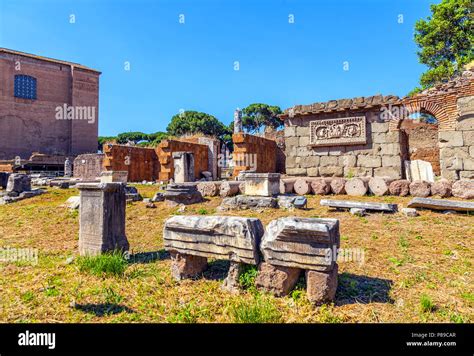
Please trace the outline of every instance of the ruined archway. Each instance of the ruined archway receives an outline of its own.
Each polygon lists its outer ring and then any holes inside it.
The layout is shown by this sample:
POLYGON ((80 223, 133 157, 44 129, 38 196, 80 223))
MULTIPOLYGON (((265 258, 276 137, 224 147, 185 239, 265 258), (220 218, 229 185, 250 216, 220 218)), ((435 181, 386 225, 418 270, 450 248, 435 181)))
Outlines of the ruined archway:
POLYGON ((403 161, 423 160, 431 163, 434 174, 439 176, 441 174, 440 159, 440 154, 438 142, 438 128, 439 124, 437 118, 432 114, 423 109, 419 111, 410 114, 399 123, 399 127, 401 134, 401 152, 403 161))

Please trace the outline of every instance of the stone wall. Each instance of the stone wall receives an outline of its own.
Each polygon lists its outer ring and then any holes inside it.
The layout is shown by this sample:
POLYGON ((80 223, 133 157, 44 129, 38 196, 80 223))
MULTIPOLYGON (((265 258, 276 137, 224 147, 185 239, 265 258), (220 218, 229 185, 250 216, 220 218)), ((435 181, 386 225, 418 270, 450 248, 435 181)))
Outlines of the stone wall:
POLYGON ((73 175, 75 178, 79 178, 85 181, 89 181, 97 179, 100 175, 103 170, 103 166, 104 154, 83 154, 77 156, 74 161, 73 166, 73 175))
POLYGON ((119 145, 105 144, 103 147, 105 156, 103 164, 104 170, 111 171, 128 171, 128 182, 154 181, 159 178, 160 166, 155 149, 151 148, 138 147, 134 146, 119 145))
POLYGON ((187 142, 175 140, 164 140, 156 147, 156 152, 161 166, 159 174, 159 180, 167 181, 174 177, 174 168, 172 156, 173 152, 192 152, 194 155, 194 162, 195 178, 200 180, 202 171, 210 171, 208 156, 209 149, 207 145, 190 142, 187 142))
POLYGON ((467 117, 456 122, 455 131, 445 131, 439 133, 440 157, 442 177, 452 180, 465 179, 474 179, 474 117, 467 117))
POLYGON ((277 145, 275 141, 263 137, 247 134, 242 132, 233 134, 234 153, 233 151, 234 170, 233 175, 236 176, 242 171, 249 170, 253 170, 257 173, 276 173, 276 169, 277 145))
POLYGON ((338 177, 365 176, 386 176, 396 178, 402 178, 402 164, 400 146, 400 131, 389 131, 389 123, 382 119, 380 107, 375 107, 370 110, 350 111, 316 114, 318 115, 299 115, 285 118, 286 168, 286 174, 297 176, 334 176, 338 177), (319 147, 310 147, 310 138, 309 125, 310 121, 328 119, 351 117, 366 116, 366 131, 367 143, 359 145, 347 145, 319 147))

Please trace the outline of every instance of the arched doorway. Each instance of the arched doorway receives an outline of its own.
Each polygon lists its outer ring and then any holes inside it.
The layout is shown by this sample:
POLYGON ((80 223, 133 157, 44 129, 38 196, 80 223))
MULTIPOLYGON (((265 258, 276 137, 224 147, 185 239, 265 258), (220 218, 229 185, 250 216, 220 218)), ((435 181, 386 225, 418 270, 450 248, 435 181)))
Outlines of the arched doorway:
POLYGON ((430 162, 432 166, 434 174, 440 176, 440 159, 438 141, 438 120, 429 112, 422 110, 418 112, 410 114, 400 123, 402 156, 403 160, 421 160, 430 162))

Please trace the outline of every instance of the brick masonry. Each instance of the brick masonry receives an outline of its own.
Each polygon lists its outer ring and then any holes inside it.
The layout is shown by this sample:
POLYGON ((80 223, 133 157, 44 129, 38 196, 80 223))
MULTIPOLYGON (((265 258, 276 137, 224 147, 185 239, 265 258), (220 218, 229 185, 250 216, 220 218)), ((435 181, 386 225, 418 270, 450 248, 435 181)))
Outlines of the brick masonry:
POLYGON ((55 155, 74 156, 79 154, 97 152, 98 124, 98 114, 99 72, 77 64, 45 58, 0 48, 0 159, 12 159, 17 156, 27 160, 33 152, 37 152, 55 155), (95 108, 95 122, 84 120, 56 120, 56 108, 65 104, 76 106, 89 106, 95 108), (29 75, 37 79, 37 99, 33 100, 14 97, 14 79, 17 74, 29 75))
POLYGON ((233 134, 234 152, 233 151, 234 170, 233 175, 237 176, 241 171, 254 169, 256 173, 275 173, 277 165, 277 145, 275 141, 270 139, 241 132, 233 134))

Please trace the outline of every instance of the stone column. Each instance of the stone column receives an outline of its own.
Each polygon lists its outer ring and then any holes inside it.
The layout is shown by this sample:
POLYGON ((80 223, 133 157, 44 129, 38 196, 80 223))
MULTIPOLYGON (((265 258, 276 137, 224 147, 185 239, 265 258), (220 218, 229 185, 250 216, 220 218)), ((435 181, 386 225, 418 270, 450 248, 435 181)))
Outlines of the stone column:
POLYGON ((192 152, 174 152, 172 156, 173 157, 174 171, 174 183, 179 183, 192 182, 195 180, 194 171, 194 156, 192 152))
POLYGON ((243 131, 242 122, 242 113, 240 109, 238 107, 234 112, 234 134, 237 133, 239 133, 243 131))
POLYGON ((72 175, 72 164, 68 157, 67 157, 64 163, 64 177, 71 177, 72 175))
POLYGON ((120 183, 85 183, 77 185, 80 192, 80 208, 79 251, 81 255, 95 255, 110 251, 118 250, 125 251, 129 250, 129 245, 125 231, 125 213, 126 201, 124 184, 120 183))

